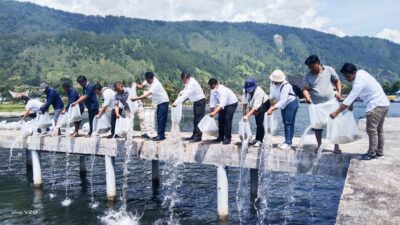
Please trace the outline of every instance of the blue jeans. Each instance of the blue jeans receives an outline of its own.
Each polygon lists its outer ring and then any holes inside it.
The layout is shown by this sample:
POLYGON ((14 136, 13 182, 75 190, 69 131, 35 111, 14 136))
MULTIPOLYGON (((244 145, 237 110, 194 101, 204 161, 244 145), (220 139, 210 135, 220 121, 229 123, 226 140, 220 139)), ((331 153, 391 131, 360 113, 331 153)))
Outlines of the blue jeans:
POLYGON ((281 110, 282 120, 284 124, 285 139, 285 143, 291 145, 294 134, 294 129, 295 119, 299 105, 299 100, 297 99, 290 103, 283 109, 281 110))
POLYGON ((165 103, 158 104, 157 107, 157 113, 156 111, 157 117, 157 136, 160 138, 165 138, 165 131, 167 122, 168 112, 169 102, 163 102, 165 103))

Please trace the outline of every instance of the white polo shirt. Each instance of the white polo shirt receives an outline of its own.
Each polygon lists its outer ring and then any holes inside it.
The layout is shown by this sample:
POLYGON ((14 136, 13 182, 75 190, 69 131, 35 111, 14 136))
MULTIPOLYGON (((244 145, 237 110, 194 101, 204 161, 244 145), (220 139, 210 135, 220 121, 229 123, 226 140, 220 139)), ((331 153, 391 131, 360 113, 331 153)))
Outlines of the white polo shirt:
POLYGON ((364 70, 358 70, 355 78, 353 82, 352 89, 348 97, 344 100, 343 104, 347 106, 351 105, 356 99, 358 97, 360 97, 366 105, 366 111, 368 112, 379 106, 389 106, 390 103, 380 84, 377 81, 377 80, 364 70))
POLYGON ((257 87, 254 91, 253 95, 249 94, 251 93, 246 93, 245 89, 243 89, 242 102, 249 105, 249 107, 254 109, 257 110, 261 107, 261 105, 267 101, 268 101, 268 96, 261 87, 257 86, 257 87))
POLYGON ((157 105, 165 102, 169 102, 169 98, 164 88, 158 79, 154 77, 152 84, 148 84, 145 80, 142 84, 146 86, 148 86, 148 91, 151 92, 151 96, 153 103, 157 105))
POLYGON ((223 85, 219 84, 215 89, 211 90, 210 101, 210 108, 214 108, 217 104, 222 108, 224 108, 224 107, 238 102, 238 100, 233 91, 223 85))
POLYGON ((114 108, 115 103, 114 101, 115 97, 115 93, 112 89, 105 87, 103 87, 102 92, 103 102, 103 106, 101 107, 106 107, 111 110, 114 108))
POLYGON ((183 102, 187 99, 189 99, 190 102, 195 102, 205 98, 204 92, 203 91, 199 83, 192 77, 190 77, 188 82, 185 84, 185 88, 181 91, 180 96, 176 99, 174 103, 177 104, 179 104, 183 102))
POLYGON ((25 106, 25 110, 28 111, 35 112, 35 113, 39 112, 41 106, 45 104, 44 103, 37 99, 30 99, 25 106))

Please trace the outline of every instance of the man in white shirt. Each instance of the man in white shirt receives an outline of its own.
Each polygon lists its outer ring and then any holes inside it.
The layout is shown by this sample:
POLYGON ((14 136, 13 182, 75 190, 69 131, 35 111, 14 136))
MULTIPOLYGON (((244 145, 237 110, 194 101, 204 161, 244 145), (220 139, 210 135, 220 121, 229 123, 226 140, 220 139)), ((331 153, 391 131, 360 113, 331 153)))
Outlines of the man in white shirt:
POLYGON ((168 115, 169 98, 164 88, 158 79, 153 76, 155 75, 151 72, 145 72, 145 81, 141 84, 137 84, 136 88, 143 88, 147 86, 149 90, 142 95, 137 97, 131 97, 132 101, 135 101, 143 99, 151 95, 152 102, 157 106, 157 137, 152 138, 155 141, 161 141, 165 139, 165 131, 168 115))
POLYGON ((114 103, 115 93, 111 88, 105 87, 99 84, 95 84, 94 87, 95 92, 98 96, 102 96, 103 102, 103 104, 101 108, 96 116, 97 118, 101 118, 104 113, 108 110, 112 111, 114 107, 114 103))
POLYGON ((189 99, 189 101, 193 103, 193 112, 194 116, 193 123, 194 126, 192 136, 188 138, 189 142, 197 142, 201 141, 202 137, 202 133, 198 127, 200 120, 204 117, 205 113, 206 102, 204 93, 199 83, 192 77, 188 71, 184 71, 181 75, 181 81, 185 84, 185 88, 181 91, 178 97, 175 101, 172 106, 175 107, 180 104, 189 99))
POLYGON ((27 96, 24 95, 19 98, 24 102, 25 106, 25 111, 22 117, 21 121, 25 119, 25 118, 29 116, 35 118, 40 110, 40 109, 44 104, 44 103, 37 99, 31 99, 27 96), (32 113, 34 114, 31 114, 32 113))
POLYGON ((357 97, 360 97, 362 101, 366 104, 367 118, 367 126, 366 130, 369 137, 369 148, 367 153, 363 155, 362 159, 367 160, 373 159, 377 157, 383 157, 384 139, 384 133, 383 128, 385 117, 389 109, 390 102, 388 100, 382 88, 375 78, 370 75, 369 73, 364 70, 358 70, 353 63, 345 63, 342 68, 341 72, 349 82, 353 82, 352 89, 349 95, 335 112, 331 113, 331 118, 333 119, 337 117, 341 112, 347 108, 352 111, 352 106, 357 97))
POLYGON ((215 78, 211 78, 208 83, 211 90, 210 101, 210 111, 209 116, 214 117, 219 113, 218 119, 219 129, 219 136, 217 140, 219 142, 223 141, 223 144, 230 144, 231 141, 232 125, 233 116, 238 105, 238 100, 234 93, 228 88, 223 85, 219 84, 215 78))

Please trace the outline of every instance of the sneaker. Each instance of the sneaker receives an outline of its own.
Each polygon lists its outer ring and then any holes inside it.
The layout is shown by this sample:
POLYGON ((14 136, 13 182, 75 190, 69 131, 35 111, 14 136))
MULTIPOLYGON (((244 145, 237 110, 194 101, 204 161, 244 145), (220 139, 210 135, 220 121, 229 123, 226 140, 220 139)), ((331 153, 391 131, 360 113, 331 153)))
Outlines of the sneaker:
POLYGON ((365 154, 363 154, 361 158, 361 160, 369 160, 374 159, 377 157, 375 156, 370 155, 367 153, 365 154))
POLYGON ((383 159, 384 157, 384 155, 382 154, 376 154, 376 158, 379 159, 383 159))
POLYGON ((254 139, 250 141, 249 144, 250 145, 254 145, 259 141, 254 139))
POLYGON ((290 150, 292 146, 288 144, 285 143, 281 145, 278 147, 282 150, 290 150))
POLYGON ((150 140, 151 139, 149 135, 145 133, 146 134, 142 134, 141 137, 145 139, 150 140))

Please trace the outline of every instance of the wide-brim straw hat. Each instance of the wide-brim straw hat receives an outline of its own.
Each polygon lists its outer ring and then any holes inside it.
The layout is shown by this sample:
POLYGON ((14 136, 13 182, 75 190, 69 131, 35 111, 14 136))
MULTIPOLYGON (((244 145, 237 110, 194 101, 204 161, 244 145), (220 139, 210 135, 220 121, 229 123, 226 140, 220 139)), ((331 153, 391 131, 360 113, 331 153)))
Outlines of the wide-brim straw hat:
POLYGON ((284 82, 286 78, 286 77, 285 73, 281 70, 276 70, 272 72, 270 76, 270 80, 273 82, 284 82))

